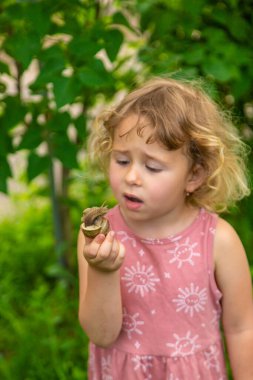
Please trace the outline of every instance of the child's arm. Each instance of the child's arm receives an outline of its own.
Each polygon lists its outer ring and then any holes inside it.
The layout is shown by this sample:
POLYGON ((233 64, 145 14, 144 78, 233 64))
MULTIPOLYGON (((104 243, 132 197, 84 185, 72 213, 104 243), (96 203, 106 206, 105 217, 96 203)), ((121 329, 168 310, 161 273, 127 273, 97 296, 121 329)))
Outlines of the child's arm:
POLYGON ((81 231, 79 234, 78 241, 78 257, 79 279, 79 320, 82 327, 92 342, 102 347, 106 347, 112 343, 117 337, 120 331, 122 323, 122 310, 120 288, 119 268, 123 262, 124 256, 124 247, 116 240, 112 231, 107 236, 99 235, 93 240, 85 239, 81 231))
POLYGON ((230 362, 234 380, 253 380, 253 313, 252 290, 251 279, 247 259, 241 242, 235 231, 228 223, 221 219, 219 219, 215 241, 214 253, 215 261, 215 272, 218 285, 223 295, 222 303, 223 313, 223 324, 230 362))

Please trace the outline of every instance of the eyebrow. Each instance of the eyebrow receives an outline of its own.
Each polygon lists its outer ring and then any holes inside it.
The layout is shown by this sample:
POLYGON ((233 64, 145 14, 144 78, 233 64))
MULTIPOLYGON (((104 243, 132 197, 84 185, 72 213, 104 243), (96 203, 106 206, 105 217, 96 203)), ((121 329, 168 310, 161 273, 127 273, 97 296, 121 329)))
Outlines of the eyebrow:
MULTIPOLYGON (((144 156, 148 159, 153 160, 159 163, 164 164, 166 163, 164 161, 160 159, 150 155, 146 153, 144 153, 144 156)), ((112 148, 112 153, 127 154, 129 154, 129 150, 113 149, 112 148)))
POLYGON ((126 150, 116 149, 112 149, 112 152, 121 153, 127 153, 130 151, 126 150))

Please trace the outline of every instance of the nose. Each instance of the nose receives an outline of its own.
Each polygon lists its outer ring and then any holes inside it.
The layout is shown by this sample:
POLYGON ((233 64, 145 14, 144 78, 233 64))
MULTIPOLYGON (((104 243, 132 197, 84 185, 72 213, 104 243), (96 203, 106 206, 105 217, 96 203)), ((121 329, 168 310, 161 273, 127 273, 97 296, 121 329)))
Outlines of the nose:
POLYGON ((125 176, 125 180, 127 184, 133 186, 133 185, 140 186, 141 184, 141 175, 140 168, 137 167, 137 165, 133 164, 129 166, 125 176))

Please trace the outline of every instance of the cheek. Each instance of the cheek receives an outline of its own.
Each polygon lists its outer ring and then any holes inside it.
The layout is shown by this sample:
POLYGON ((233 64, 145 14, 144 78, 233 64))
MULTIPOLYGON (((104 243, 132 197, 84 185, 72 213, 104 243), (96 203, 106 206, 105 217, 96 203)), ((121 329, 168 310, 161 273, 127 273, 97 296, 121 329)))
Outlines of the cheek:
POLYGON ((120 181, 119 178, 119 174, 117 173, 117 169, 115 165, 112 163, 110 163, 109 170, 109 179, 110 185, 114 193, 117 189, 118 189, 120 181))
POLYGON ((184 187, 178 179, 176 180, 171 176, 166 176, 166 178, 161 178, 158 180, 151 181, 149 184, 148 189, 151 198, 152 198, 153 202, 163 202, 168 200, 168 196, 171 199, 182 193, 183 193, 183 189, 184 187))
POLYGON ((163 187, 165 186, 160 186, 155 183, 149 186, 149 192, 151 197, 155 202, 160 200, 163 199, 168 196, 168 193, 167 188, 163 187))

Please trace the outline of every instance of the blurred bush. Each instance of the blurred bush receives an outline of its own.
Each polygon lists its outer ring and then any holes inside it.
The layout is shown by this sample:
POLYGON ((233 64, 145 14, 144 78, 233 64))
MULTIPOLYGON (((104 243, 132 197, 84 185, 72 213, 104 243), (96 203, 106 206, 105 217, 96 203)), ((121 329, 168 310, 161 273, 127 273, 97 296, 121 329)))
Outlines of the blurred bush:
POLYGON ((66 379, 80 380, 86 379, 87 341, 79 325, 77 318, 77 307, 78 297, 76 268, 72 273, 55 264, 55 257, 50 209, 46 207, 38 209, 31 207, 23 215, 1 222, 0 227, 1 244, 0 267, 1 276, 0 287, 0 378, 6 380, 45 380, 66 379))

